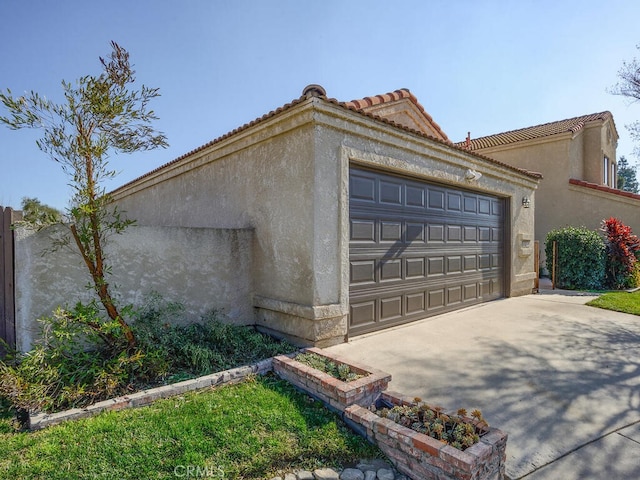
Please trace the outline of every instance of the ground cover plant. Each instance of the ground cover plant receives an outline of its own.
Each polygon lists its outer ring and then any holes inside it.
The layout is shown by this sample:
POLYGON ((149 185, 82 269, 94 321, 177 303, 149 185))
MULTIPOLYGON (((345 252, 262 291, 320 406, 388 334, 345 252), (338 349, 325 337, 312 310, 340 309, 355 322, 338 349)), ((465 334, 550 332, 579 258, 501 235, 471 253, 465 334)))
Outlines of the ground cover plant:
POLYGON ((336 415, 326 410, 321 403, 295 390, 290 384, 271 375, 250 378, 242 383, 159 401, 148 407, 117 412, 108 412, 92 418, 63 424, 33 433, 11 432, 8 419, 0 420, 0 470, 5 478, 36 479, 109 479, 170 478, 185 477, 189 468, 209 478, 239 479, 270 478, 285 471, 344 465, 362 458, 384 458, 379 450, 348 429, 336 415))
POLYGON ((347 382, 362 378, 364 375, 358 373, 352 370, 349 365, 336 362, 330 359, 312 352, 302 353, 295 356, 295 360, 306 365, 328 374, 342 381, 347 382))
MULTIPOLYGON (((203 317, 199 323, 182 323, 183 306, 177 303, 167 302, 157 295, 152 295, 139 310, 126 309, 133 319, 132 326, 138 341, 136 350, 112 350, 95 330, 85 325, 101 315, 97 303, 77 305, 70 309, 59 309, 48 318, 42 319, 43 329, 41 338, 31 351, 13 356, 0 363, 0 397, 9 401, 22 420, 26 412, 52 412, 86 405, 153 386, 166 384, 251 363, 280 354, 293 352, 297 347, 261 333, 250 327, 225 324, 215 312, 203 317)), ((119 328, 119 324, 102 321, 103 328, 119 328)))
POLYGON ((625 291, 620 291, 618 292, 608 292, 587 303, 587 305, 604 309, 637 315, 640 315, 640 291, 636 291, 632 293, 625 291))

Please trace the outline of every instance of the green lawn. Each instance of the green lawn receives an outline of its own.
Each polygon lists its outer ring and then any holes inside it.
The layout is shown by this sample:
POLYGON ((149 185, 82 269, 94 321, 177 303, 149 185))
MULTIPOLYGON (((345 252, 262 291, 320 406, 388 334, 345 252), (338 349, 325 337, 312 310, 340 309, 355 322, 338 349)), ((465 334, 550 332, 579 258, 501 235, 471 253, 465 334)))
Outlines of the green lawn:
POLYGON ((16 433, 11 430, 9 418, 0 419, 0 469, 3 478, 31 479, 134 479, 191 478, 268 478, 284 470, 338 465, 364 458, 383 457, 381 452, 348 429, 337 416, 327 411, 321 404, 294 390, 288 383, 270 375, 251 378, 242 383, 159 401, 148 407, 117 412, 109 412, 90 419, 69 422, 34 433, 16 433))
POLYGON ((640 291, 629 293, 624 291, 606 293, 595 299, 587 303, 587 305, 605 309, 628 313, 636 315, 640 315, 640 291))

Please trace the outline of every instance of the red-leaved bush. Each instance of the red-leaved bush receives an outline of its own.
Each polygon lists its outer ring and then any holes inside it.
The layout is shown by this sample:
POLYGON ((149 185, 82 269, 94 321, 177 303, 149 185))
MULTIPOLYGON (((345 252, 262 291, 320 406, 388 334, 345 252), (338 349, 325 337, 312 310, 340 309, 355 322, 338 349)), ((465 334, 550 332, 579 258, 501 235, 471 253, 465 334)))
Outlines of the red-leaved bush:
POLYGON ((640 240, 637 236, 633 234, 631 228, 625 225, 616 218, 612 217, 602 222, 602 231, 604 232, 608 255, 607 274, 607 279, 610 285, 615 288, 623 288, 629 286, 629 280, 633 277, 634 267, 637 261, 636 252, 640 251, 640 240))

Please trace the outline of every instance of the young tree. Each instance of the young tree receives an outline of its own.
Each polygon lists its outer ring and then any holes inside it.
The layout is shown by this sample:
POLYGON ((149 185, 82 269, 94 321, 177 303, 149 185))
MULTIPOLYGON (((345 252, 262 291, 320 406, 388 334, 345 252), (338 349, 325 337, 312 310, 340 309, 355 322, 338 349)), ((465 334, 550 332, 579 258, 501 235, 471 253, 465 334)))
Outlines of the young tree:
MULTIPOLYGON (((110 271, 104 251, 105 243, 110 235, 120 233, 134 222, 125 219, 106 193, 101 182, 116 175, 116 171, 110 169, 108 160, 111 153, 128 153, 168 146, 165 135, 153 129, 150 123, 158 118, 149 107, 149 102, 159 95, 157 88, 149 88, 143 85, 138 90, 130 87, 135 80, 128 52, 116 43, 111 42, 112 50, 108 59, 99 58, 104 71, 98 76, 84 76, 73 84, 63 81, 64 102, 55 103, 33 91, 23 96, 14 97, 10 90, 0 94, 0 101, 8 112, 8 116, 0 116, 0 121, 12 129, 39 128, 44 134, 37 142, 38 147, 60 165, 69 178, 73 193, 68 212, 70 237, 77 247, 91 275, 92 285, 109 317, 119 325, 121 334, 102 335, 107 341, 115 344, 123 334, 129 349, 134 348, 136 341, 132 329, 121 315, 113 299, 106 276, 110 271)), ((91 322, 90 327, 100 331, 101 325, 91 322)))
POLYGON ((618 189, 634 193, 638 193, 640 186, 636 175, 637 171, 637 166, 631 166, 624 156, 621 156, 618 161, 617 166, 618 175, 617 184, 618 189))

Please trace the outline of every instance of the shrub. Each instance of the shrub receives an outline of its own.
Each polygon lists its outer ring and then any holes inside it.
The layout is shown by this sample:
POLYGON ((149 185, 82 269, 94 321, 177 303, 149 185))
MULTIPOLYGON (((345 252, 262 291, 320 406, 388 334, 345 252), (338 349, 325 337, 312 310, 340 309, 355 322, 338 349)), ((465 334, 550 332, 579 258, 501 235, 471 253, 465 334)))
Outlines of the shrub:
POLYGON ((213 314, 205 316, 199 324, 175 325, 184 309, 180 304, 162 301, 157 295, 150 298, 140 310, 124 309, 134 319, 133 323, 138 340, 137 348, 131 351, 125 341, 115 346, 110 340, 118 336, 119 322, 101 319, 100 310, 95 302, 86 305, 79 303, 72 309, 59 308, 49 317, 41 319, 42 329, 40 338, 30 352, 13 354, 0 364, 0 399, 8 400, 17 412, 41 411, 50 412, 87 405, 142 388, 218 371, 258 361, 273 355, 295 351, 295 346, 274 339, 251 328, 224 324, 213 314))
POLYGON ((152 295, 141 310, 135 314, 137 318, 133 326, 139 344, 147 353, 154 352, 154 356, 165 359, 168 363, 168 370, 173 377, 186 378, 227 369, 241 365, 255 362, 272 356, 295 351, 296 347, 284 341, 280 341, 258 331, 253 327, 228 324, 221 321, 218 313, 214 311, 203 316, 200 322, 180 325, 180 318, 184 309, 182 305, 164 301, 156 295, 152 295))
POLYGON ((607 262, 606 267, 607 285, 616 289, 633 287, 638 286, 638 273, 635 268, 637 260, 636 255, 640 249, 640 241, 637 236, 633 234, 631 228, 623 224, 617 219, 613 217, 603 221, 601 229, 605 236, 605 241, 607 252, 607 262))
POLYGON ((58 308, 51 316, 39 320, 41 327, 40 338, 29 352, 13 354, 0 364, 0 396, 8 399, 17 411, 56 411, 71 407, 85 405, 128 391, 133 378, 152 378, 158 373, 145 367, 145 355, 139 350, 128 353, 124 341, 120 349, 114 349, 114 345, 105 341, 103 337, 112 335, 120 326, 117 322, 105 321, 99 318, 99 310, 95 302, 87 305, 79 303, 71 309, 58 308))
POLYGON ((553 230, 547 234, 545 247, 547 270, 552 273, 553 251, 553 242, 556 241, 558 246, 558 255, 556 269, 556 283, 560 288, 575 289, 597 289, 602 288, 605 278, 606 256, 606 250, 604 242, 598 232, 589 230, 584 227, 566 227, 559 229, 553 230))

